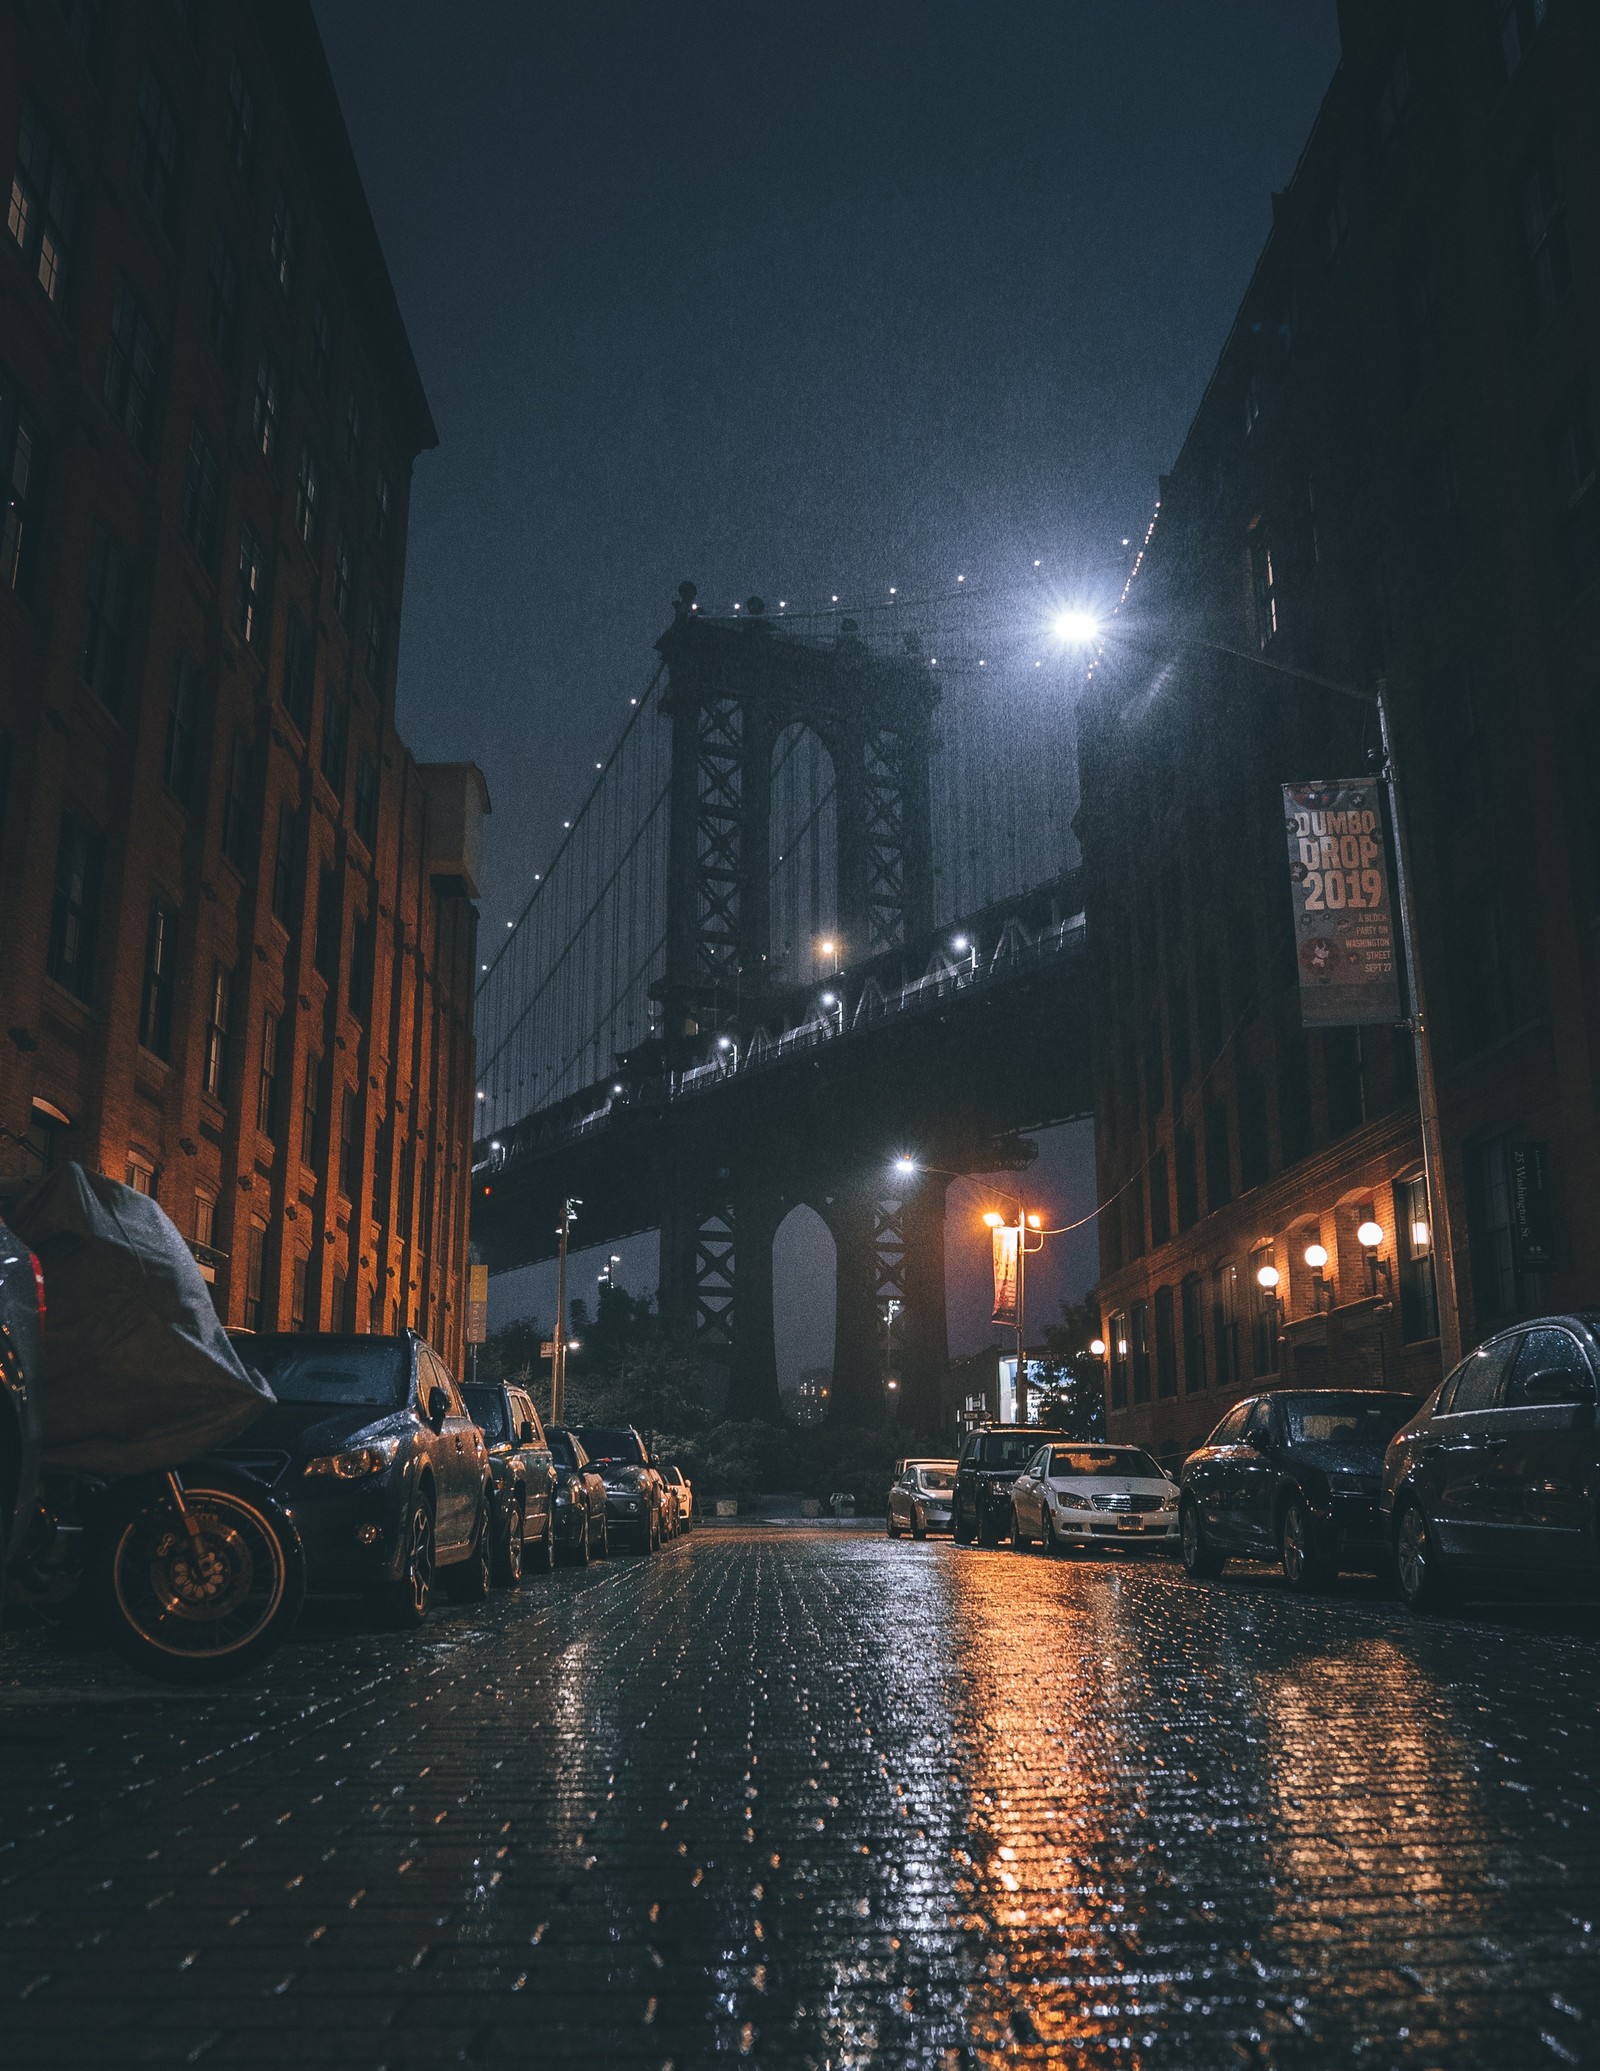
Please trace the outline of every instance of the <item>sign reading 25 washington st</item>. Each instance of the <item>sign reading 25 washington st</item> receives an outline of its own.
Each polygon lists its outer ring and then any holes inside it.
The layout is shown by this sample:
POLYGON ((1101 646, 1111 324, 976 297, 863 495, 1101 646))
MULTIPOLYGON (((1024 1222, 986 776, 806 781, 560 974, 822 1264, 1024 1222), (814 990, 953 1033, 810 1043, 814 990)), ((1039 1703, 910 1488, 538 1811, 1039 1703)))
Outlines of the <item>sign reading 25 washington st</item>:
POLYGON ((1303 1025, 1309 1028, 1395 1022, 1401 1018, 1393 908, 1378 784, 1368 778, 1283 786, 1303 1025))

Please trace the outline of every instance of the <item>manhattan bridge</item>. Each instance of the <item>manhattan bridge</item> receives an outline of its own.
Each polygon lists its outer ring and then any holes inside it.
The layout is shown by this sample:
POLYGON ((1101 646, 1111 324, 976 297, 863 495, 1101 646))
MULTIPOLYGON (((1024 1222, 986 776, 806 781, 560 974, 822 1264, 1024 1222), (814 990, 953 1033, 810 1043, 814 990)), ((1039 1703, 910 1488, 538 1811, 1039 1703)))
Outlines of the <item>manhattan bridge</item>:
POLYGON ((976 593, 847 613, 771 612, 759 598, 718 615, 685 583, 623 731, 478 985, 479 1135, 474 1151, 472 1231, 477 1255, 498 1272, 553 1257, 564 1197, 580 1196, 585 1245, 659 1230, 661 1314, 728 1368, 730 1415, 776 1411, 772 1250, 779 1224, 800 1203, 820 1215, 836 1245, 833 1414, 852 1422, 881 1415, 885 1304, 897 1301, 901 1399, 915 1414, 945 1370, 944 1212, 949 1175, 1021 1168, 1034 1153, 1023 1134, 1090 1111, 1088 973, 1072 817, 1077 801, 1071 710, 1081 679, 1049 638, 1037 599, 1022 629, 976 593), (923 1169, 908 1183, 891 1166, 910 1149, 923 1169))

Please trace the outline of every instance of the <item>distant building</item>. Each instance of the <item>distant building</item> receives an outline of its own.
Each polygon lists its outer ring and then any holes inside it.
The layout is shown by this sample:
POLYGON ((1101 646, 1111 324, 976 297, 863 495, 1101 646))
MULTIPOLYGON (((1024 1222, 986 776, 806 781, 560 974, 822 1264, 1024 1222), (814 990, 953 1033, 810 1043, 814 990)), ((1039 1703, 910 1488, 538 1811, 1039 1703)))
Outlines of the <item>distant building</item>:
POLYGON ((221 0, 207 6, 0 4, 0 158, 8 193, 0 266, 0 1171, 17 1179, 69 1155, 156 1195, 203 1260, 227 1321, 259 1327, 422 1328, 455 1362, 461 1346, 473 1085, 474 866, 484 780, 471 766, 418 768, 393 728, 394 683, 412 461, 437 440, 307 0, 221 0))
POLYGON ((1595 1299, 1600 1213, 1595 1057, 1600 1054, 1600 696, 1600 431, 1599 10, 1518 0, 1467 8, 1446 0, 1342 0, 1343 58, 1174 470, 1120 618, 1130 640, 1093 673, 1082 732, 1082 820, 1097 994, 1097 1149, 1110 1436, 1186 1449, 1241 1392, 1276 1383, 1355 1382, 1424 1391, 1441 1373, 1438 1295, 1409 1037, 1391 1025, 1302 1032, 1281 783, 1363 775, 1376 744, 1368 711, 1218 653, 1158 651, 1166 635, 1189 635, 1364 687, 1386 678, 1404 779, 1441 1094, 1463 1342, 1539 1309, 1595 1299))
POLYGON ((803 1427, 821 1424, 827 1417, 833 1376, 831 1367, 820 1367, 802 1371, 793 1393, 793 1412, 797 1423, 803 1427))

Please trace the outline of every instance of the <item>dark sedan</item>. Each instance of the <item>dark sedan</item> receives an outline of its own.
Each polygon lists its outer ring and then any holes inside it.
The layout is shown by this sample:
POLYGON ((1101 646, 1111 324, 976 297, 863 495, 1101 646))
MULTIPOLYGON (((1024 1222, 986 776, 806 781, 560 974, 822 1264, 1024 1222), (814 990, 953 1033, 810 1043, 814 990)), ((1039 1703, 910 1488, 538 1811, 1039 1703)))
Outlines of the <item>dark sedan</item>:
POLYGON ((491 1500, 487 1450, 451 1375, 425 1341, 410 1331, 398 1335, 236 1334, 241 1359, 267 1379, 278 1401, 220 1454, 272 1486, 294 1518, 304 1544, 311 1588, 360 1589, 388 1623, 419 1625, 428 1609, 437 1575, 457 1601, 479 1598, 489 1590, 491 1500))
POLYGON ((958 1459, 951 1513, 952 1536, 957 1545, 994 1546, 1010 1534, 1012 1515, 1012 1485, 1041 1445, 1066 1441, 1065 1432, 1029 1425, 995 1425, 975 1431, 964 1442, 958 1459))
POLYGON ((665 1487, 638 1432, 633 1426, 615 1427, 575 1426, 575 1434, 605 1481, 609 1535, 629 1540, 640 1553, 652 1554, 660 1548, 664 1534, 665 1487))
POLYGON ((520 1583, 525 1567, 546 1573, 554 1566, 554 1469, 550 1450, 535 1407, 525 1391, 507 1382, 464 1387, 466 1406, 485 1437, 489 1460, 493 1511, 492 1561, 495 1579, 501 1586, 514 1588, 520 1583))
POLYGON ((554 1511, 556 1544, 559 1558, 581 1565, 610 1553, 606 1484, 576 1435, 567 1427, 551 1425, 548 1434, 555 1475, 554 1511))
POLYGON ((4 1223, 0 1221, 0 1600, 3 1604, 5 1573, 8 1561, 32 1518, 37 1496, 40 1444, 39 1408, 37 1399, 38 1331, 45 1312, 45 1289, 38 1259, 4 1223))
POLYGON ((1230 1557, 1277 1559, 1290 1588, 1304 1591, 1324 1584, 1345 1567, 1375 1573, 1387 1564, 1378 1508, 1383 1457, 1390 1438, 1414 1411, 1417 1398, 1384 1391, 1275 1391, 1237 1403, 1184 1464, 1180 1483, 1179 1536, 1184 1567, 1192 1577, 1215 1577, 1230 1557))
POLYGON ((1426 1404, 1395 1436, 1384 1459, 1382 1503, 1402 1594, 1415 1609, 1432 1608, 1473 1583, 1533 1583, 1586 1594, 1600 1587, 1600 1461, 1596 1424, 1597 1375, 1600 1371, 1600 1312, 1540 1317, 1489 1340, 1452 1372, 1426 1404))

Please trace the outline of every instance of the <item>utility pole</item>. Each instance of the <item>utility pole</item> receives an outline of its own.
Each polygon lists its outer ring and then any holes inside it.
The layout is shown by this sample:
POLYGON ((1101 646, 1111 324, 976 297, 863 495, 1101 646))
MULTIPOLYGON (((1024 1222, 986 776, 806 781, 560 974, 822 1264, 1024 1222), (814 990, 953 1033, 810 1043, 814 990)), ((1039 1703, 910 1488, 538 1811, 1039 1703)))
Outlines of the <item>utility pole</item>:
POLYGON ((569 1234, 576 1209, 582 1204, 576 1198, 564 1198, 558 1232, 558 1288, 557 1313, 552 1349, 551 1423, 558 1424, 564 1422, 567 1336, 566 1295, 569 1234))
POLYGON ((1017 1422, 1027 1424, 1027 1386, 1025 1344, 1025 1265, 1027 1226, 1023 1205, 1019 1200, 1017 1224, 1016 1295, 1015 1311, 1016 1339, 1016 1378, 1015 1389, 1017 1422))

